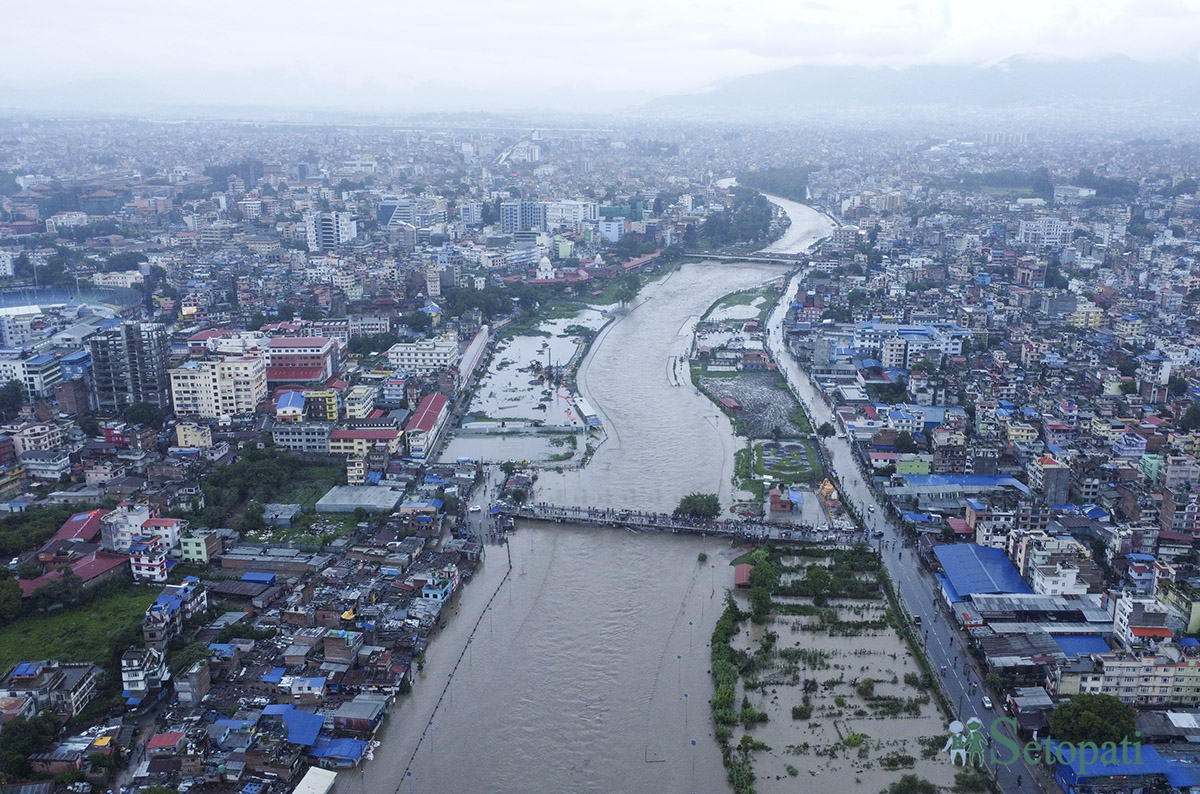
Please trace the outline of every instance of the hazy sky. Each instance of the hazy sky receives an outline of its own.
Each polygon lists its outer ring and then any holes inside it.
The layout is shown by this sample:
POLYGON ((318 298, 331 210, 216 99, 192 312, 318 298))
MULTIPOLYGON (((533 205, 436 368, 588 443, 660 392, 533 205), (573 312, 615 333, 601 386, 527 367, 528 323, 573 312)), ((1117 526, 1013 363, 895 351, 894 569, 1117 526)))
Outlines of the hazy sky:
POLYGON ((242 0, 238 2, 58 0, 51 8, 35 3, 13 3, 3 12, 6 35, 0 85, 29 89, 60 83, 115 78, 149 87, 147 99, 354 108, 410 109, 607 108, 632 104, 657 95, 698 90, 719 80, 807 62, 901 66, 920 63, 986 63, 1016 54, 1084 58, 1122 53, 1140 59, 1195 57, 1200 49, 1200 0, 909 0, 589 0, 325 1, 242 0))

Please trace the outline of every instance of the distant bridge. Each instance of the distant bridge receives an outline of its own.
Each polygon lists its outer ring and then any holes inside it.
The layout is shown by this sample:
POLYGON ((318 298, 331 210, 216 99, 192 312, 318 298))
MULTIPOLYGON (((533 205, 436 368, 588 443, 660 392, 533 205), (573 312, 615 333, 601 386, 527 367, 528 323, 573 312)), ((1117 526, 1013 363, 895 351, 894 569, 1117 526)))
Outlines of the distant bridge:
POLYGON ((717 259, 734 259, 746 261, 768 262, 784 264, 796 263, 804 260, 809 255, 800 253, 784 253, 755 251, 708 249, 685 249, 685 253, 690 256, 698 256, 717 259))

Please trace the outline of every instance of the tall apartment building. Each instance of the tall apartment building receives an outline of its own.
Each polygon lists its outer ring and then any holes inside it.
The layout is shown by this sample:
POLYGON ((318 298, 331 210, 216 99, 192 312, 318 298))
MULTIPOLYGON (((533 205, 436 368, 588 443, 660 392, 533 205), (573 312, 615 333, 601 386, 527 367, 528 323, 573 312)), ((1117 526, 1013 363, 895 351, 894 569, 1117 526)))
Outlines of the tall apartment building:
POLYGON ((129 405, 138 402, 146 402, 165 410, 170 407, 167 371, 168 357, 168 339, 165 325, 158 323, 125 322, 121 325, 98 334, 89 340, 92 363, 92 387, 97 408, 101 412, 120 413, 129 405))
POLYGON ((570 200, 547 202, 546 207, 546 224, 548 229, 556 229, 564 226, 574 228, 587 221, 595 221, 599 219, 598 203, 570 200))
POLYGON ((304 218, 306 237, 309 248, 314 251, 330 251, 346 243, 357 236, 357 225, 350 213, 340 212, 323 212, 319 213, 307 213, 304 218))
POLYGON ((225 357, 218 361, 188 361, 177 369, 170 371, 171 393, 174 409, 177 415, 213 419, 225 415, 232 416, 252 414, 259 403, 267 398, 266 365, 261 356, 225 357))
POLYGON ((477 201, 466 201, 458 205, 460 223, 470 226, 475 226, 482 225, 483 221, 483 202, 477 201))
POLYGON ((1021 220, 1019 230, 1019 238, 1021 243, 1028 246, 1049 248, 1065 246, 1070 243, 1071 227, 1069 223, 1059 218, 1053 217, 1040 217, 1030 221, 1021 220))
POLYGON ((523 200, 514 200, 501 202, 501 230, 505 233, 528 230, 544 231, 546 227, 546 205, 542 202, 523 200))

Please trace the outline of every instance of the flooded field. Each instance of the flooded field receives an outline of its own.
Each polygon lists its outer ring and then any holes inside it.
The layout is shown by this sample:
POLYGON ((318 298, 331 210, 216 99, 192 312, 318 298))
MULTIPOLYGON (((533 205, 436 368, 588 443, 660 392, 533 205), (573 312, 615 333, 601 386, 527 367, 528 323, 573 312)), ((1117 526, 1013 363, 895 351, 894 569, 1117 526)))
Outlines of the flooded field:
POLYGON ((520 425, 539 422, 549 426, 578 426, 579 422, 571 402, 572 394, 563 387, 548 383, 539 375, 547 367, 565 367, 580 347, 582 340, 579 334, 571 332, 578 328, 599 329, 607 319, 599 310, 587 309, 574 318, 547 321, 539 327, 540 334, 519 336, 498 342, 486 373, 481 379, 468 409, 468 416, 476 420, 485 419, 520 425))
MULTIPOLYGON (((875 794, 905 774, 915 774, 941 786, 953 785, 954 769, 939 752, 946 739, 945 724, 934 701, 930 682, 893 624, 886 599, 875 584, 875 573, 861 549, 840 553, 857 557, 783 556, 774 560, 782 571, 770 618, 762 625, 744 621, 729 645, 744 660, 742 710, 765 715, 764 720, 734 731, 730 744, 736 746, 748 735, 758 748, 752 755, 756 791, 766 794, 816 790, 875 794), (857 598, 801 595, 809 592, 857 592, 857 598)), ((749 599, 739 599, 748 611, 749 599)))
POLYGON ((444 447, 441 458, 448 461, 464 458, 492 463, 502 463, 508 461, 528 461, 532 463, 554 462, 557 457, 575 450, 575 446, 555 445, 555 441, 565 441, 565 436, 522 432, 504 433, 477 433, 458 431, 444 447))

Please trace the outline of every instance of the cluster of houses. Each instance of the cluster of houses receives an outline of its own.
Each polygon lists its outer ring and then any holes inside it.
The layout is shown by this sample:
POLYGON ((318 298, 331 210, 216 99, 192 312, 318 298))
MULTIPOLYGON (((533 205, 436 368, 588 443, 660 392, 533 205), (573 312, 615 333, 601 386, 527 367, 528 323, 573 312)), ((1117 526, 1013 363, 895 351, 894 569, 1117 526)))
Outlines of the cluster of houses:
MULTIPOLYGON (((216 546, 204 546, 209 573, 164 586, 144 615, 141 642, 120 656, 120 691, 132 720, 157 710, 162 728, 141 746, 122 728, 70 736, 32 760, 35 770, 54 775, 73 768, 98 786, 110 782, 111 767, 129 764, 134 782, 184 788, 202 784, 243 785, 295 781, 310 765, 334 770, 356 766, 372 754, 372 738, 401 693, 409 691, 412 667, 444 619, 443 611, 483 558, 482 545, 463 538, 442 539, 444 517, 442 500, 418 497, 399 504, 374 528, 367 529, 336 554, 246 545, 222 536, 216 546), (97 764, 94 755, 101 744, 121 763, 97 764)), ((156 583, 158 560, 202 562, 182 541, 199 538, 185 526, 156 518, 145 503, 73 516, 47 545, 52 553, 64 544, 120 562, 121 575, 156 583), (109 551, 86 551, 99 542, 109 551)), ((66 719, 80 712, 96 694, 99 666, 32 659, 15 665, 0 681, 0 722, 49 710, 66 719)))

